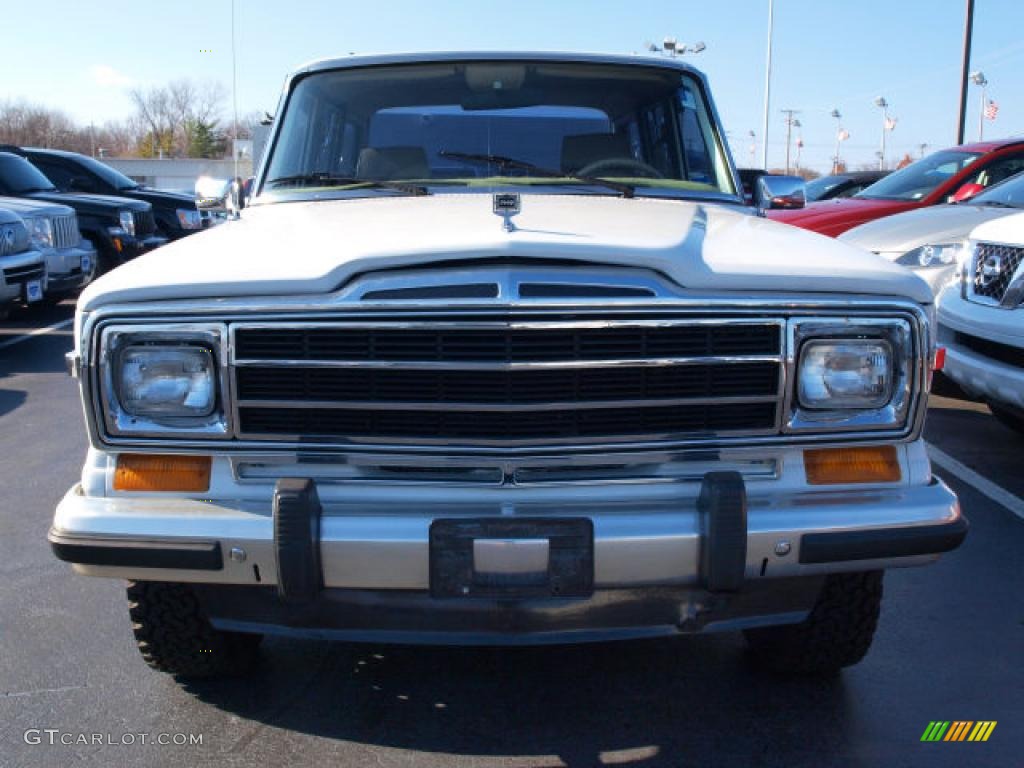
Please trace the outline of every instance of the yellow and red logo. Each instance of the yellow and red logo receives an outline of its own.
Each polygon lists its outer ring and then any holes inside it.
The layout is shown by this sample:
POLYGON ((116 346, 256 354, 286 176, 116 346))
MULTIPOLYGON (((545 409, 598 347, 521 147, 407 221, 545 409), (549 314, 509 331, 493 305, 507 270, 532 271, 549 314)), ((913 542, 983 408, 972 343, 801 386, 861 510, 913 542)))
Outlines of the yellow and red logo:
POLYGON ((930 721, 920 740, 924 742, 951 741, 961 742, 966 741, 977 742, 988 741, 998 721, 930 721))

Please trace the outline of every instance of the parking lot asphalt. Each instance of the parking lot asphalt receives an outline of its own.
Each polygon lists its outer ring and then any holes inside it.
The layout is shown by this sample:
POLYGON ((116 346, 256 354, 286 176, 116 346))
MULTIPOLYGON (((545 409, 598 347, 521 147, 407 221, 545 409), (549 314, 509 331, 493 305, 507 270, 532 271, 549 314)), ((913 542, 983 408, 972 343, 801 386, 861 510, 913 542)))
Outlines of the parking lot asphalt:
MULTIPOLYGON (((748 664, 739 635, 727 635, 598 645, 508 649, 423 648, 267 639, 261 669, 249 680, 185 685, 145 667, 132 641, 122 583, 78 577, 53 557, 45 538, 55 504, 77 478, 87 445, 76 387, 64 372, 63 353, 73 346, 69 305, 17 314, 0 327, 0 479, 4 490, 0 526, 0 766, 316 765, 451 766, 733 765, 752 766, 1014 766, 1024 759, 1024 520, 952 474, 938 470, 958 493, 972 526, 966 544, 931 567, 891 571, 886 576, 882 620, 873 648, 863 663, 830 680, 791 680, 756 671, 748 664), (987 743, 921 743, 924 728, 933 720, 995 720, 998 724, 987 743), (156 745, 158 734, 201 735, 202 745, 156 745), (56 729, 53 746, 42 729, 56 729)), ((999 425, 983 406, 951 397, 935 397, 926 437, 948 456, 1011 493, 1024 498, 1024 438, 999 425)))

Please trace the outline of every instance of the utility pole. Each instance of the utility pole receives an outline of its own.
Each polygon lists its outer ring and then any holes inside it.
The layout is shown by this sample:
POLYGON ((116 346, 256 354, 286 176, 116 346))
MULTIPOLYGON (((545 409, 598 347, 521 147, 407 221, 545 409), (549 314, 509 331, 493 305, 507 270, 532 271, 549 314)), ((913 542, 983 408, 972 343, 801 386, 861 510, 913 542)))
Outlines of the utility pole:
POLYGON ((786 115, 785 121, 787 126, 786 141, 786 156, 785 167, 787 176, 790 172, 790 161, 791 139, 791 135, 794 124, 799 126, 799 122, 794 120, 794 115, 799 114, 800 110, 788 109, 782 109, 781 112, 786 115))
POLYGON ((929 145, 927 144, 929 143, 921 143, 920 145, 919 143, 920 158, 923 158, 926 150, 929 145))
POLYGON ((964 143, 967 105, 968 84, 972 39, 974 8, 974 0, 966 0, 965 29, 963 46, 959 114, 956 143, 959 145, 964 143))
POLYGON ((768 0, 768 21, 767 54, 765 73, 765 90, 762 133, 762 145, 761 164, 763 170, 767 170, 767 159, 770 105, 770 90, 772 59, 773 27, 773 0, 768 0))
POLYGON ((233 113, 233 131, 232 150, 234 179, 239 178, 238 171, 238 115, 237 92, 237 72, 236 57, 235 34, 235 1, 231 0, 231 46, 232 68, 232 91, 233 113))

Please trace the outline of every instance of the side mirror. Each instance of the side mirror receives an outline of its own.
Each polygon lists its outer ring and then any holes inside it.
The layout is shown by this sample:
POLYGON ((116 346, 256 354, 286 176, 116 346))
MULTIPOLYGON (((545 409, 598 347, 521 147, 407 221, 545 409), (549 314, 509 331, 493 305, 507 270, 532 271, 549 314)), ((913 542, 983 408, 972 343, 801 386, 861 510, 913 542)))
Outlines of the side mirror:
POLYGON ((755 195, 755 202, 759 211, 772 210, 788 210, 804 208, 806 202, 805 183, 801 177, 797 176, 775 175, 764 175, 758 179, 755 195))
POLYGON ((230 184, 226 200, 226 206, 229 212, 233 217, 237 218, 247 201, 247 197, 245 193, 243 179, 235 177, 230 184))
POLYGON ((959 187, 952 197, 951 202, 958 203, 967 200, 984 191, 985 187, 979 184, 973 183, 966 183, 959 187))

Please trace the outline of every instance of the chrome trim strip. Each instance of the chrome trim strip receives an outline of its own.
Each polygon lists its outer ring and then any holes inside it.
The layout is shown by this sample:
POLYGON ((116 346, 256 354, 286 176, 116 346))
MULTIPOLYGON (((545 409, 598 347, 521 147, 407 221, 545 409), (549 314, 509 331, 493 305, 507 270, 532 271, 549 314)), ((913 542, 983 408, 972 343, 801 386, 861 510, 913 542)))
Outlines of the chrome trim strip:
POLYGON ((334 401, 253 399, 236 401, 239 407, 294 409, 320 409, 331 410, 354 409, 377 410, 485 412, 524 412, 653 407, 771 403, 779 401, 779 394, 772 395, 750 396, 677 398, 567 401, 558 402, 546 401, 534 403, 505 403, 458 401, 334 401))
POLYGON ((433 361, 328 360, 235 359, 231 364, 236 367, 292 367, 328 369, 335 368, 432 370, 501 371, 543 369, 692 366, 705 364, 712 365, 723 365, 760 362, 781 364, 784 356, 752 355, 751 356, 642 358, 542 361, 505 363, 501 362, 433 361))

